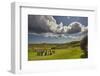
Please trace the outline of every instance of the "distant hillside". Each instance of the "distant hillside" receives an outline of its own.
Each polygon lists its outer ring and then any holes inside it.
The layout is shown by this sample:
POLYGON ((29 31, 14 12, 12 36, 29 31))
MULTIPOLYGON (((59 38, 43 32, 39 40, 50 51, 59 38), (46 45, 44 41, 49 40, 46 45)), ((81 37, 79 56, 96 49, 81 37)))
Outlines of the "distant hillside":
POLYGON ((46 48, 57 49, 67 48, 72 47, 72 48, 75 47, 80 46, 80 41, 71 41, 73 42, 59 44, 48 44, 50 43, 46 44, 48 43, 36 44, 29 44, 28 46, 33 48, 37 47, 38 48, 44 48, 42 47, 46 48))

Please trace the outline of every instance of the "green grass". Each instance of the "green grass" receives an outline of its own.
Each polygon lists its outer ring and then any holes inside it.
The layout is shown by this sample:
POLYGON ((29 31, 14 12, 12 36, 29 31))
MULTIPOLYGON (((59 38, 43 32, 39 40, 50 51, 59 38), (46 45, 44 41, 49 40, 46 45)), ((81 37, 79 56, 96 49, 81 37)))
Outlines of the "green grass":
POLYGON ((49 60, 62 59, 80 59, 81 55, 83 54, 82 49, 81 51, 79 44, 80 46, 79 42, 73 42, 73 43, 59 44, 31 44, 27 47, 29 47, 28 50, 28 59, 29 61, 36 60, 49 60), (56 53, 48 56, 37 56, 37 52, 34 52, 34 48, 38 48, 49 49, 53 47, 55 49, 53 49, 55 52, 56 53))

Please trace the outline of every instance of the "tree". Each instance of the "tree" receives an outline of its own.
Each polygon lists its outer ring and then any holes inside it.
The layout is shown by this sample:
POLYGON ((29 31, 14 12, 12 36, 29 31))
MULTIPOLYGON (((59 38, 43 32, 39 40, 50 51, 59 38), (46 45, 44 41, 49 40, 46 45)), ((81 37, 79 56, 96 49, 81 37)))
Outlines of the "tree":
POLYGON ((83 51, 84 53, 85 54, 80 57, 84 58, 87 58, 88 56, 88 36, 86 35, 80 42, 80 47, 83 51))

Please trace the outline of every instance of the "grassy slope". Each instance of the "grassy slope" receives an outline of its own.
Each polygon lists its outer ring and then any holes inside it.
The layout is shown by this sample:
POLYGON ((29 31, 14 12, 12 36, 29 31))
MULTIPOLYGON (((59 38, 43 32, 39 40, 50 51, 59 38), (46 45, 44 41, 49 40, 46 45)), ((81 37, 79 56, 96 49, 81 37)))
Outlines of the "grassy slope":
POLYGON ((28 60, 49 60, 53 59, 51 60, 56 59, 74 59, 81 58, 79 57, 83 54, 81 49, 80 48, 79 44, 81 43, 77 42, 70 42, 72 43, 60 44, 39 44, 29 45, 28 56, 28 60), (48 56, 38 56, 37 57, 36 52, 33 52, 34 48, 47 48, 45 49, 50 48, 51 48, 54 47, 56 48, 54 49, 56 53, 56 54, 48 56))

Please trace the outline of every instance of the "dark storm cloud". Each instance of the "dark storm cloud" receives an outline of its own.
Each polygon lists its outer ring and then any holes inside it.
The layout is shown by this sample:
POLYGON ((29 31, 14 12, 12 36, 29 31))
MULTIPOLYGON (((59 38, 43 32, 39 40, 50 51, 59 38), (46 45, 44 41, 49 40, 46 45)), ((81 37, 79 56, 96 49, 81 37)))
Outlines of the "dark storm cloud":
MULTIPOLYGON (((29 32, 42 33, 51 32, 49 28, 48 26, 47 28, 47 23, 46 22, 42 16, 34 15, 28 15, 28 30, 29 32)), ((46 17, 45 16, 45 18, 46 18, 46 17)))

